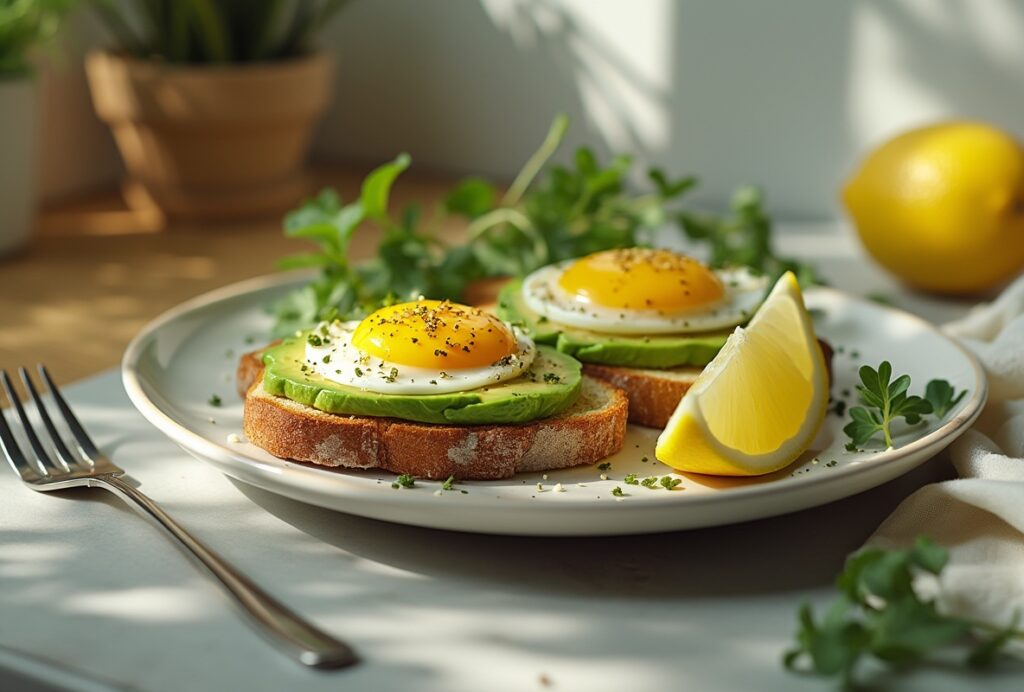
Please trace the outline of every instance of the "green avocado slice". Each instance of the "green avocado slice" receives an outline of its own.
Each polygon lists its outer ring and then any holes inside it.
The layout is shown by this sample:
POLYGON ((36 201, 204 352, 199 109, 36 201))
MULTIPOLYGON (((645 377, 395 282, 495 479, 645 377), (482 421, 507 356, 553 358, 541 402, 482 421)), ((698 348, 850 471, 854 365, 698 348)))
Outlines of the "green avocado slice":
POLYGON ((451 424, 518 424, 552 416, 571 406, 578 396, 582 383, 581 365, 572 358, 549 347, 539 345, 537 356, 529 369, 515 379, 478 389, 454 393, 419 395, 383 394, 337 383, 320 376, 305 361, 306 334, 302 333, 266 350, 262 358, 265 366, 263 385, 266 391, 329 413, 393 418, 424 423, 451 424))
POLYGON ((522 298, 521 281, 515 279, 506 284, 499 293, 497 313, 502 320, 519 325, 539 344, 547 344, 584 362, 631 367, 662 369, 688 365, 693 366, 706 366, 723 347, 731 331, 712 332, 690 335, 666 335, 636 336, 604 334, 555 323, 531 310, 522 298))

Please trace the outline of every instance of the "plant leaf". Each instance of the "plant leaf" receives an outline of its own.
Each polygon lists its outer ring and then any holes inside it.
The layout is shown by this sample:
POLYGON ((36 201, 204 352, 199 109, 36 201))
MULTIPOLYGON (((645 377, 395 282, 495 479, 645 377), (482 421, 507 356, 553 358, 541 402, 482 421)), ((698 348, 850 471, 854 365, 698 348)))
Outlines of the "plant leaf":
POLYGON ((925 398, 932 406, 933 412, 940 420, 946 417, 950 410, 958 404, 966 394, 966 390, 962 390, 957 394, 954 388, 948 381, 940 379, 935 379, 928 382, 925 393, 925 398))
POLYGON ((397 176, 407 169, 411 162, 411 157, 407 154, 403 153, 390 163, 382 165, 370 173, 363 182, 361 193, 361 200, 363 212, 367 218, 373 219, 381 223, 388 223, 387 215, 391 188, 397 176))
POLYGON ((449 194, 445 202, 446 210, 450 213, 462 215, 470 219, 476 218, 493 209, 498 195, 493 185, 480 178, 469 178, 460 182, 449 194))

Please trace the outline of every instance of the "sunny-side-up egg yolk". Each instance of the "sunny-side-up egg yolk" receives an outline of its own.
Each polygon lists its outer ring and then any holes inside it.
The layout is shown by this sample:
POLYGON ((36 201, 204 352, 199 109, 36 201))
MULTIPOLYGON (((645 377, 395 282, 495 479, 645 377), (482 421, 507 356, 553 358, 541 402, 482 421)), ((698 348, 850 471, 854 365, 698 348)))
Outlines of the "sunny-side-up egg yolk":
POLYGON ((523 280, 523 298, 529 308, 554 323, 609 334, 682 334, 709 331, 737 325, 749 319, 763 299, 768 281, 744 268, 713 270, 692 257, 664 249, 630 248, 600 252, 580 259, 543 267, 523 280))
POLYGON ((574 295, 579 302, 614 308, 644 310, 659 310, 669 313, 680 312, 715 304, 721 301, 725 293, 722 281, 707 267, 693 258, 665 250, 633 248, 596 253, 572 263, 559 277, 558 283, 567 292, 574 295))
POLYGON ((494 316, 479 309, 445 301, 421 300, 382 308, 361 321, 325 323, 315 330, 306 348, 307 362, 322 376, 335 382, 375 392, 402 394, 435 394, 476 389, 517 377, 530 367, 537 350, 531 339, 494 316))

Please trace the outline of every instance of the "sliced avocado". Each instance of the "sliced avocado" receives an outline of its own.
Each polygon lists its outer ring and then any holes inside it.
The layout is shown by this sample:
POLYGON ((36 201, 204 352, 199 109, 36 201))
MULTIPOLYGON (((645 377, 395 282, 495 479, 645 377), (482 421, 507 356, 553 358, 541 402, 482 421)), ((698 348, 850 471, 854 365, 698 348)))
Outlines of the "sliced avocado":
POLYGON ((523 423, 555 415, 573 404, 581 388, 581 365, 572 358, 549 347, 540 347, 531 368, 515 379, 467 392, 423 395, 382 394, 336 383, 319 375, 305 361, 306 334, 287 339, 264 353, 264 388, 269 392, 329 413, 396 418, 411 421, 442 424, 504 424, 523 423))
POLYGON ((504 321, 520 325, 539 344, 547 344, 584 362, 619 366, 661 369, 687 365, 703 366, 710 362, 724 345, 731 331, 711 332, 689 335, 663 335, 641 336, 605 334, 554 323, 530 309, 522 296, 521 281, 513 280, 504 286, 499 294, 497 314, 504 321))

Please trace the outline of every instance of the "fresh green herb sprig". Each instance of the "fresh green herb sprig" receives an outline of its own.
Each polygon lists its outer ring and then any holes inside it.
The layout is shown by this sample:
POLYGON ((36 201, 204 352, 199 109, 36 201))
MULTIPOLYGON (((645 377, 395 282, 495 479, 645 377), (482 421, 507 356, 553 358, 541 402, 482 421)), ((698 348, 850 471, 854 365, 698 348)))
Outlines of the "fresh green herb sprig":
POLYGON ((697 183, 693 176, 672 179, 659 168, 648 169, 646 190, 633 191, 627 183, 633 166, 630 157, 619 156, 604 165, 590 149, 579 148, 570 165, 548 165, 569 126, 563 115, 557 116, 545 139, 504 193, 481 178, 466 179, 454 188, 428 228, 421 221, 420 207, 411 204, 394 220, 388 210, 390 187, 411 161, 406 154, 368 174, 358 199, 344 205, 336 192, 327 189, 285 218, 285 234, 315 243, 320 249, 281 260, 280 268, 318 268, 319 276, 275 304, 274 336, 285 336, 332 318, 359 319, 382 305, 423 297, 460 300, 467 285, 481 278, 524 274, 547 264, 609 249, 650 244, 658 228, 677 223, 689 237, 711 245, 711 261, 714 266, 743 265, 775 277, 792 268, 804 284, 815 278, 809 267, 777 256, 773 250, 771 221, 763 210, 761 192, 745 187, 734 198, 730 216, 690 215, 678 203, 697 183), (375 258, 355 265, 349 258, 349 243, 364 221, 376 225, 382 234, 375 258), (438 238, 437 228, 446 214, 467 219, 466 242, 449 246, 438 238))
POLYGON ((864 405, 850 408, 849 413, 851 420, 843 429, 855 448, 861 447, 881 431, 886 449, 893 446, 891 424, 901 417, 910 425, 919 423, 923 416, 934 413, 941 420, 962 398, 966 392, 956 393, 953 387, 945 380, 932 380, 927 384, 925 397, 908 394, 911 381, 910 375, 903 375, 892 380, 892 364, 884 360, 876 369, 864 364, 859 370, 861 382, 857 387, 859 398, 864 405))
POLYGON ((784 655, 784 665, 792 670, 841 679, 849 687, 855 686, 858 665, 869 658, 903 669, 926 662, 930 653, 957 645, 967 649, 966 664, 979 669, 992 664, 1010 639, 1024 636, 1018 628, 1019 618, 1015 616, 1006 628, 941 613, 935 602, 919 594, 915 587, 915 579, 920 573, 940 574, 948 559, 946 551, 925 537, 920 537, 911 549, 899 550, 865 549, 849 557, 836 583, 841 595, 827 610, 821 620, 816 619, 809 604, 800 607, 795 647, 784 655), (985 636, 972 641, 971 632, 985 636))
POLYGON ((545 166, 560 144, 568 127, 567 117, 559 114, 553 123, 542 145, 531 157, 503 195, 491 184, 479 178, 470 178, 459 184, 448 197, 445 205, 447 212, 468 218, 468 245, 486 276, 521 275, 551 263, 609 249, 649 244, 656 230, 672 220, 672 205, 697 184, 692 176, 672 180, 661 169, 651 168, 646 175, 652 187, 643 193, 631 193, 626 183, 633 165, 629 156, 617 156, 607 165, 602 164, 592 150, 583 147, 577 150, 571 165, 552 165, 545 170, 545 166))
POLYGON ((677 220, 686 236, 692 240, 706 244, 710 251, 709 264, 714 267, 745 266, 770 277, 773 281, 788 271, 793 271, 802 287, 823 282, 812 265, 778 255, 774 246, 772 221, 764 209, 763 193, 757 187, 745 186, 736 190, 731 200, 729 213, 724 216, 686 212, 680 213, 677 220))

